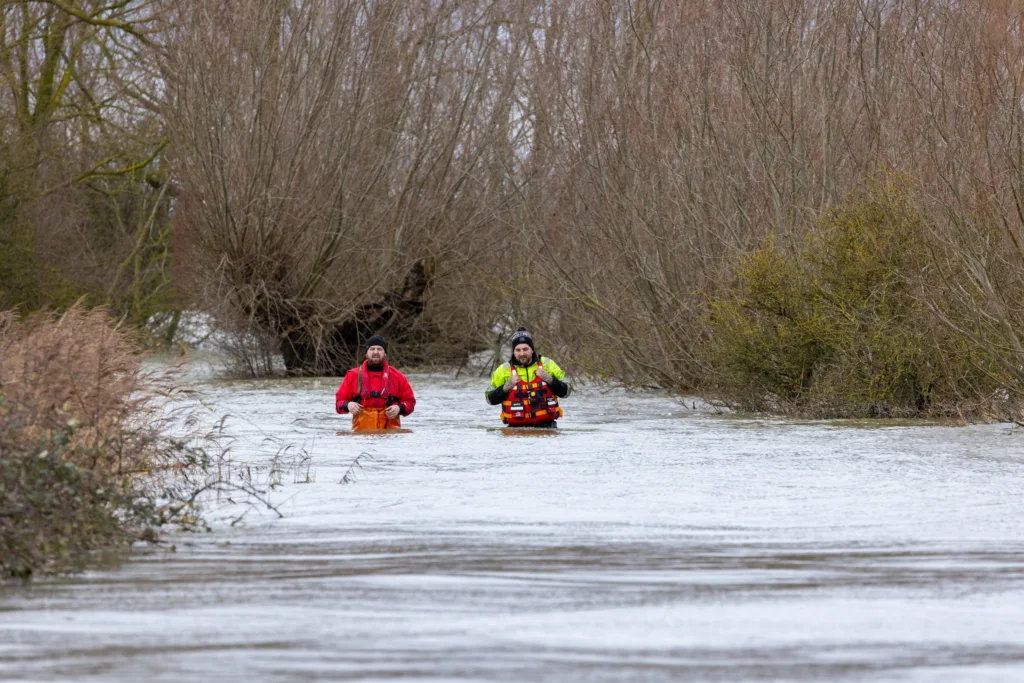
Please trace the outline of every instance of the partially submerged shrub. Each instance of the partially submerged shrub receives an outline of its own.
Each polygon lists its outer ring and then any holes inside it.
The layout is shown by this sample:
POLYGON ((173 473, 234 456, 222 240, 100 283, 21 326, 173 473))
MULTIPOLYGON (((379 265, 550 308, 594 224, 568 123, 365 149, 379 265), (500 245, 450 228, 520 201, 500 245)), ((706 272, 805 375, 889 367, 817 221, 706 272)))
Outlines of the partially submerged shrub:
POLYGON ((141 369, 141 359, 127 334, 113 326, 102 311, 86 311, 76 305, 60 317, 39 314, 20 322, 12 311, 0 312, 0 578, 64 568, 80 561, 90 551, 152 535, 152 528, 176 517, 180 521, 190 514, 198 492, 216 482, 205 475, 211 468, 205 451, 169 434, 182 432, 178 417, 161 410, 158 400, 174 389, 156 382, 141 369))
POLYGON ((943 236, 942 242, 952 257, 937 264, 944 296, 928 299, 929 310, 950 329, 955 330, 957 337, 976 360, 976 369, 982 372, 984 380, 973 393, 986 397, 983 407, 986 418, 1024 424, 1024 246, 1014 234, 1015 226, 1003 223, 989 212, 981 212, 957 227, 953 234, 943 236))
POLYGON ((709 355, 718 376, 718 395, 728 403, 750 409, 773 410, 820 416, 868 416, 962 414, 969 397, 993 390, 993 377, 985 371, 985 359, 932 312, 941 302, 941 288, 931 282, 931 263, 937 256, 926 240, 924 218, 912 205, 905 185, 887 178, 868 184, 865 194, 828 213, 789 254, 772 243, 740 260, 734 286, 710 302, 710 323, 715 335, 709 355))

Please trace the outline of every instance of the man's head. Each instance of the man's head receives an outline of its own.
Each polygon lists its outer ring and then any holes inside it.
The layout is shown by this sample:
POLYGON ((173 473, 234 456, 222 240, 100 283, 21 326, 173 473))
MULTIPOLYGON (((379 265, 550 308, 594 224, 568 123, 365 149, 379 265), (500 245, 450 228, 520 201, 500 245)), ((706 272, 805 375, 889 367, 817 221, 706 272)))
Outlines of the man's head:
POLYGON ((380 367, 386 359, 387 341, 381 336, 375 335, 365 340, 366 352, 365 357, 368 364, 373 367, 380 367))
POLYGON ((524 327, 519 327, 511 339, 513 356, 518 363, 522 365, 528 365, 532 362, 535 351, 533 339, 524 327))

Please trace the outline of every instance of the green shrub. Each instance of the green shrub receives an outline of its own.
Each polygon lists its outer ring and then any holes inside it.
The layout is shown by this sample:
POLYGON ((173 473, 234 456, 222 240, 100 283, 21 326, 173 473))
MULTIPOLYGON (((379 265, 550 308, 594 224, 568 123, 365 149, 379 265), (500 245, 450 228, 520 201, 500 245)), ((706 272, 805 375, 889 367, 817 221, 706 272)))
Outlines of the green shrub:
POLYGON ((62 566, 72 566, 81 561, 88 551, 108 546, 124 540, 129 529, 136 535, 142 532, 153 509, 143 500, 136 499, 136 489, 126 480, 118 481, 102 471, 80 467, 73 462, 69 448, 74 439, 75 421, 68 421, 64 431, 46 430, 44 435, 33 441, 11 439, 11 430, 22 427, 15 422, 10 405, 0 404, 0 421, 4 422, 2 441, 6 447, 0 459, 0 497, 3 507, 0 512, 0 568, 7 576, 26 577, 35 572, 62 566))
POLYGON ((963 402, 957 391, 965 381, 990 382, 978 368, 983 362, 945 325, 938 322, 924 301, 937 302, 929 268, 935 256, 927 240, 924 216, 913 207, 906 183, 887 177, 868 183, 862 193, 827 213, 787 254, 773 242, 739 260, 733 286, 710 301, 709 323, 714 335, 708 358, 716 372, 718 397, 736 407, 820 416, 863 416, 956 414, 963 402))

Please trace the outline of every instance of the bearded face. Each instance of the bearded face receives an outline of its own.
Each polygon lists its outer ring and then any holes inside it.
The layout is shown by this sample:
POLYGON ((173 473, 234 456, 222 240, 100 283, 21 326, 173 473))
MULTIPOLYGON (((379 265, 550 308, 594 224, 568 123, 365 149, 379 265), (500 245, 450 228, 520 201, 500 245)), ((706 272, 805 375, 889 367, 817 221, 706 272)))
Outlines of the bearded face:
POLYGON ((513 350, 513 354, 517 362, 524 366, 529 365, 533 358, 534 352, 533 348, 528 344, 522 343, 515 346, 513 350))

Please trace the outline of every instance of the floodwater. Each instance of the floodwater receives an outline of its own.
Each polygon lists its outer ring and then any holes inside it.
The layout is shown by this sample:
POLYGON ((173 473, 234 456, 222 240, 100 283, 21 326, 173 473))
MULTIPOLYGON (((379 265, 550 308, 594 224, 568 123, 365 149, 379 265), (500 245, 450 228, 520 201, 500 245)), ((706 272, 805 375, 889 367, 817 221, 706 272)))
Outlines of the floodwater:
POLYGON ((1002 425, 960 427, 905 423, 794 422, 723 415, 656 395, 587 391, 567 399, 562 431, 531 436, 507 435, 497 429, 497 410, 483 402, 484 381, 411 376, 420 403, 404 434, 371 437, 347 433, 347 419, 333 414, 334 384, 328 381, 205 382, 204 409, 212 421, 228 412, 237 468, 282 482, 270 495, 284 517, 222 501, 211 508, 215 532, 172 536, 175 549, 138 550, 127 563, 66 578, 0 588, 0 679, 16 681, 311 681, 416 679, 434 681, 1024 681, 1024 436, 1002 425), (293 446, 271 467, 273 455, 283 444, 293 446))

